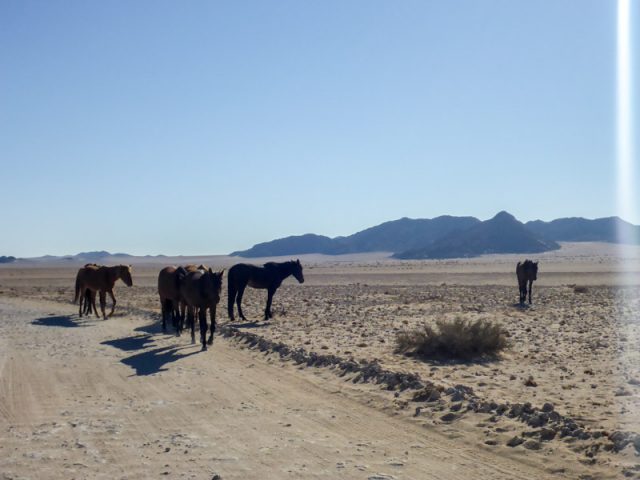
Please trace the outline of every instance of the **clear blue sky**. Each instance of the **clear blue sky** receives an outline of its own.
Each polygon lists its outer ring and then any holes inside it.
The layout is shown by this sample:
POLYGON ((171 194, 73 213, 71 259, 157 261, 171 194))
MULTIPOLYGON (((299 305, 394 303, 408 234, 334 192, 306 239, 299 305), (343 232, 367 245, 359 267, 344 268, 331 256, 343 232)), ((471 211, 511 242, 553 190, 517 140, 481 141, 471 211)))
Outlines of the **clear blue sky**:
POLYGON ((428 218, 443 214, 472 215, 485 220, 504 208, 523 221, 568 216, 598 217, 615 215, 615 111, 616 3, 602 0, 330 1, 43 1, 3 0, 0 4, 0 120, 1 212, 0 255, 31 256, 103 249, 138 254, 222 254, 278 237, 311 232, 332 236, 348 234, 399 217, 428 218))

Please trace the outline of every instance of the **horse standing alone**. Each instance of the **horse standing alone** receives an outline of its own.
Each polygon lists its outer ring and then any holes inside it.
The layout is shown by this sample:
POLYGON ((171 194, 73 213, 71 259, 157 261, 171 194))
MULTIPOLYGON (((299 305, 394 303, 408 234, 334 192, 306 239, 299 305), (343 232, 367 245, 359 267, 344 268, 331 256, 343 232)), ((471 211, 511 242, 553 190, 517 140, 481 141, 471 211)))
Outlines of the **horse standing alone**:
POLYGON ((111 311, 108 316, 113 315, 116 304, 116 299, 113 290, 116 280, 121 279, 129 287, 133 285, 130 265, 120 265, 108 267, 104 266, 100 267, 92 266, 81 268, 78 272, 76 279, 74 303, 80 299, 79 317, 82 317, 84 292, 87 288, 93 293, 92 298, 94 310, 98 310, 95 307, 95 292, 99 292, 100 300, 100 305, 103 317, 108 318, 105 311, 106 303, 106 293, 108 292, 113 302, 111 311))
POLYGON ((518 262, 516 269, 516 273, 519 286, 519 297, 520 305, 524 305, 527 295, 527 289, 528 291, 528 303, 532 304, 531 294, 533 281, 537 280, 538 263, 527 259, 522 263, 518 262))
POLYGON ((293 261, 282 262, 284 263, 268 262, 263 267, 247 264, 237 264, 230 268, 228 275, 228 310, 229 318, 234 322, 234 302, 236 302, 240 318, 244 321, 246 320, 241 307, 241 303, 244 292, 247 285, 254 288, 261 289, 267 289, 268 293, 267 303, 264 314, 264 321, 272 318, 271 306, 273 297, 278 287, 282 284, 283 280, 292 275, 297 279, 299 283, 304 283, 303 270, 299 260, 293 261))

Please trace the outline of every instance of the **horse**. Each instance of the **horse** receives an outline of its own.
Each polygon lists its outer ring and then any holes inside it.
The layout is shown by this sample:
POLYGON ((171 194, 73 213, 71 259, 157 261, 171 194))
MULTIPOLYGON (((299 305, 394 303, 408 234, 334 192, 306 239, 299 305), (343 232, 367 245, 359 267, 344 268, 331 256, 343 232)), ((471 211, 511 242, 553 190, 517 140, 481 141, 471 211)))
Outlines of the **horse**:
MULTIPOLYGON (((90 315, 92 312, 92 306, 96 316, 99 316, 97 309, 95 306, 95 292, 93 292, 87 288, 84 293, 84 304, 83 313, 86 315, 90 315)), ((84 264, 84 268, 93 267, 100 267, 100 265, 93 263, 84 264)), ((78 281, 79 271, 76 280, 76 286, 78 285, 78 281)))
POLYGON ((527 287, 528 289, 528 301, 530 305, 532 302, 531 297, 532 285, 533 281, 537 280, 538 263, 527 259, 522 263, 518 262, 516 269, 516 273, 519 286, 519 296, 520 306, 524 305, 527 295, 527 287))
POLYGON ((267 302, 264 314, 265 321, 273 317, 271 310, 273 297, 278 287, 282 284, 283 280, 292 275, 296 278, 299 283, 304 283, 303 268, 299 260, 289 261, 280 263, 272 262, 265 263, 263 267, 243 263, 237 264, 230 268, 228 275, 228 314, 231 321, 235 321, 234 314, 234 300, 237 304, 238 312, 241 319, 247 321, 242 311, 241 303, 244 292, 247 285, 259 289, 267 289, 268 293, 267 302))
POLYGON ((207 268, 203 265, 197 266, 190 264, 183 267, 177 267, 169 266, 162 269, 159 274, 158 279, 158 293, 160 298, 162 321, 162 328, 165 333, 167 318, 171 314, 172 324, 179 337, 183 328, 183 322, 184 318, 181 314, 181 305, 184 303, 180 294, 180 283, 185 278, 188 273, 198 271, 206 272, 207 268))
POLYGON ((190 272, 180 281, 179 291, 182 300, 187 309, 188 321, 191 327, 191 335, 192 343, 195 343, 195 321, 194 316, 197 310, 199 320, 202 348, 203 351, 207 350, 207 344, 212 345, 216 326, 216 308, 220 298, 220 292, 224 270, 214 273, 210 267, 205 271, 198 270, 190 272), (206 316, 206 309, 209 309, 211 321, 210 336, 206 342, 207 323, 206 316))
MULTIPOLYGON (((109 293, 113 303, 109 316, 113 315, 116 304, 116 299, 114 295, 113 290, 116 281, 121 278, 128 287, 133 285, 131 274, 131 266, 122 265, 108 267, 104 266, 99 267, 95 266, 84 267, 79 270, 76 279, 74 304, 78 299, 81 293, 88 289, 93 293, 93 306, 96 311, 95 302, 95 292, 99 292, 100 298, 100 304, 103 317, 108 318, 105 311, 106 303, 106 293, 109 293)), ((79 316, 82 317, 82 300, 80 300, 79 316)))

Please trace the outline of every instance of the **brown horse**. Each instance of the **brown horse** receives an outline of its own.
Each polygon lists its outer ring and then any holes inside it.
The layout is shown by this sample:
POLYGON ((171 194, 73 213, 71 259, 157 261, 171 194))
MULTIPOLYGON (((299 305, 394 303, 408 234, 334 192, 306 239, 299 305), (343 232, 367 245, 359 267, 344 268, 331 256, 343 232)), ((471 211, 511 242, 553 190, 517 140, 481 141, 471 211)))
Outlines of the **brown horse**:
POLYGON ((181 307, 184 303, 180 293, 180 285, 182 281, 188 273, 198 271, 206 272, 207 268, 203 265, 197 266, 190 264, 183 267, 179 267, 169 266, 162 269, 159 274, 158 279, 158 293, 160 298, 162 321, 162 329, 166 332, 167 317, 171 315, 172 324, 178 336, 180 336, 183 326, 184 317, 181 314, 181 307))
POLYGON ((297 279, 299 283, 304 283, 303 270, 299 260, 294 261, 293 260, 282 263, 268 262, 263 267, 247 264, 237 264, 230 268, 228 275, 228 314, 230 319, 234 321, 234 300, 237 304, 238 312, 242 320, 246 320, 241 308, 241 303, 244 291, 247 285, 259 289, 267 289, 268 293, 267 302, 264 315, 264 321, 272 317, 271 307, 273 297, 278 287, 282 284, 283 280, 292 275, 297 279))
MULTIPOLYGON (((95 306, 95 292, 93 292, 87 288, 84 293, 84 304, 83 313, 86 315, 90 315, 92 312, 92 307, 96 316, 99 316, 97 309, 95 306)), ((93 263, 84 264, 84 268, 93 267, 100 267, 100 265, 93 263)), ((78 285, 80 273, 79 271, 76 278, 76 288, 78 288, 78 285)))
POLYGON ((537 280, 538 263, 527 259, 522 263, 518 262, 516 269, 516 273, 519 286, 519 296, 520 306, 524 305, 527 295, 527 288, 528 290, 528 301, 530 305, 532 303, 531 294, 533 281, 537 280))
POLYGON ((223 274, 224 270, 214 273, 210 267, 208 270, 204 272, 199 270, 188 273, 180 283, 180 296, 187 309, 188 324, 191 326, 191 334, 192 342, 195 343, 195 319, 194 317, 197 310, 199 321, 202 346, 202 350, 207 350, 207 344, 212 345, 214 334, 216 327, 216 308, 219 301, 223 274), (210 336, 207 342, 206 337, 207 327, 206 310, 209 309, 211 321, 210 336))
POLYGON ((83 312, 82 303, 82 299, 85 295, 79 295, 87 289, 93 291, 93 306, 95 310, 95 292, 98 292, 100 296, 100 305, 103 317, 108 318, 105 311, 106 303, 106 293, 108 292, 113 302, 110 317, 115 311, 116 301, 113 290, 116 281, 121 278, 127 286, 132 286, 131 266, 122 265, 108 267, 104 266, 99 267, 95 266, 90 266, 82 268, 78 271, 76 282, 74 304, 80 297, 80 303, 79 316, 81 317, 83 312))

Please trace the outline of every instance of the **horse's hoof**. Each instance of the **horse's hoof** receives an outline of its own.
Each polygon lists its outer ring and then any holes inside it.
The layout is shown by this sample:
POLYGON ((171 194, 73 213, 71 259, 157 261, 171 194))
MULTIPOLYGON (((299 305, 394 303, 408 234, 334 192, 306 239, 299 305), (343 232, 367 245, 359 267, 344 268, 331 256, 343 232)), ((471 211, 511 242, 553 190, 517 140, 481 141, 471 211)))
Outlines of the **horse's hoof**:
POLYGON ((207 351, 207 347, 206 344, 203 344, 201 351, 207 351))
POLYGON ((209 344, 207 345, 212 345, 213 343, 213 338, 210 338, 207 343, 209 344))

